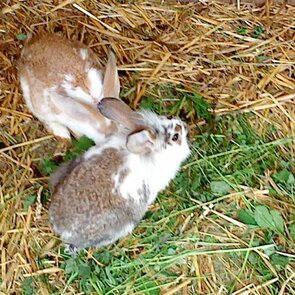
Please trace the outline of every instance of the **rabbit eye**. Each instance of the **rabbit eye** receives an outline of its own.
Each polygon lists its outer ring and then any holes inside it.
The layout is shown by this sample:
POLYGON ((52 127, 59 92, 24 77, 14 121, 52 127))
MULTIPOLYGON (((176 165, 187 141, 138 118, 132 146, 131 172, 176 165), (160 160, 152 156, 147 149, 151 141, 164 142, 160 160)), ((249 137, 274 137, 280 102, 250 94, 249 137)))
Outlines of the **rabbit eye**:
POLYGON ((179 138, 179 134, 177 133, 173 135, 172 139, 173 141, 177 141, 179 138))

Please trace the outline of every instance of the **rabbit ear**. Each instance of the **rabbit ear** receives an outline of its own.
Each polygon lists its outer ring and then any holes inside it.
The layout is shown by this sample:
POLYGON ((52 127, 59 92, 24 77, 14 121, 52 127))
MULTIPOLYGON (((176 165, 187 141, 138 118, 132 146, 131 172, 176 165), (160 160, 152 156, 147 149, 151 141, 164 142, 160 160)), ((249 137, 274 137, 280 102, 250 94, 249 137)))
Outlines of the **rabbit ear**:
POLYGON ((100 111, 102 115, 109 119, 117 122, 130 129, 134 129, 138 126, 140 126, 141 115, 134 111, 126 104, 122 101, 116 98, 110 97, 105 97, 99 102, 97 106, 100 111))
POLYGON ((118 72, 116 64, 116 59, 115 54, 111 51, 110 51, 108 56, 108 60, 106 66, 103 83, 103 92, 105 97, 119 97, 120 89, 120 84, 118 72))
POLYGON ((139 131, 131 133, 127 138, 126 146, 129 151, 136 154, 145 154, 152 151, 153 148, 155 144, 156 138, 156 137, 152 130, 148 129, 143 129, 139 131))

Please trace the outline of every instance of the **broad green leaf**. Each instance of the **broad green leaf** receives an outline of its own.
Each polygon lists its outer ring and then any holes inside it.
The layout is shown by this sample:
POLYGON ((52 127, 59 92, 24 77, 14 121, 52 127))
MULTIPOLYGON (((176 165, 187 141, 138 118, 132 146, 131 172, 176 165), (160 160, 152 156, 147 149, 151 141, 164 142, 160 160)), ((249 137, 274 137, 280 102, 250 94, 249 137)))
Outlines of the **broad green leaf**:
POLYGON ((267 207, 263 206, 257 206, 255 209, 254 216, 255 220, 260 227, 270 229, 274 229, 275 227, 274 222, 273 224, 273 219, 267 207))
POLYGON ((278 232, 283 233, 284 231, 284 221, 280 214, 277 210, 270 210, 266 207, 261 205, 256 207, 255 210, 254 216, 255 220, 260 227, 272 230, 278 232))
POLYGON ((27 35, 25 34, 19 33, 21 34, 16 35, 17 40, 22 41, 26 40, 27 39, 27 35))
POLYGON ((225 181, 213 181, 210 183, 210 187, 213 193, 217 193, 218 194, 223 195, 229 192, 231 188, 225 181))
POLYGON ((248 33, 248 29, 244 27, 241 27, 237 29, 237 34, 242 35, 247 35, 248 33))
POLYGON ((295 182, 294 179, 294 178, 293 174, 286 169, 284 169, 274 174, 273 175, 274 179, 278 181, 278 182, 292 184, 295 182))
POLYGON ((293 239, 295 240, 295 223, 291 224, 288 228, 289 231, 292 238, 293 239))
POLYGON ((94 141, 85 136, 83 136, 78 139, 78 140, 73 141, 74 149, 75 152, 80 153, 87 150, 94 145, 94 141))
POLYGON ((139 286, 139 291, 141 291, 140 294, 155 295, 159 295, 160 293, 159 287, 157 286, 156 282, 149 278, 144 278, 139 279, 141 284, 139 286))
POLYGON ((23 201, 24 210, 27 211, 28 211, 29 206, 30 206, 35 203, 36 199, 36 196, 32 195, 28 195, 27 197, 26 195, 24 202, 23 201))
POLYGON ((67 274, 74 273, 78 273, 79 271, 78 264, 75 258, 72 257, 70 258, 69 259, 65 261, 65 271, 67 274))
POLYGON ((275 227, 279 232, 283 233, 284 231, 284 221, 280 214, 277 210, 270 210, 270 213, 273 219, 274 225, 275 223, 275 227))
POLYGON ((82 153, 87 150, 95 144, 92 140, 85 136, 81 136, 78 140, 73 140, 73 148, 64 155, 63 159, 64 161, 68 161, 72 160, 82 153))
POLYGON ((287 183, 288 184, 292 185, 295 184, 295 178, 293 174, 291 172, 288 178, 287 183))
POLYGON ((21 288, 22 286, 22 294, 25 295, 30 295, 34 294, 33 282, 33 278, 31 277, 27 277, 27 279, 26 277, 22 283, 21 288))
POLYGON ((42 172, 44 175, 48 175, 52 173, 57 169, 58 165, 53 159, 46 158, 42 161, 41 168, 42 172))
POLYGON ((255 215, 248 210, 246 209, 242 209, 238 211, 238 219, 242 222, 246 224, 253 225, 257 225, 257 224, 253 215, 255 215))
POLYGON ((174 255, 176 252, 176 250, 170 247, 169 249, 168 247, 168 252, 167 250, 168 255, 174 255))
POLYGON ((106 250, 106 251, 101 252, 97 252, 93 254, 95 258, 105 265, 109 264, 112 258, 110 252, 106 250))
POLYGON ((286 268, 285 267, 289 264, 290 260, 289 258, 275 253, 276 254, 274 254, 270 256, 271 264, 275 266, 278 270, 282 270, 286 268))
POLYGON ((88 264, 83 262, 82 264, 82 261, 79 265, 79 275, 83 278, 89 278, 91 274, 91 268, 88 264))
POLYGON ((252 36, 254 38, 260 38, 262 33, 264 32, 264 28, 261 26, 256 26, 254 29, 252 36))

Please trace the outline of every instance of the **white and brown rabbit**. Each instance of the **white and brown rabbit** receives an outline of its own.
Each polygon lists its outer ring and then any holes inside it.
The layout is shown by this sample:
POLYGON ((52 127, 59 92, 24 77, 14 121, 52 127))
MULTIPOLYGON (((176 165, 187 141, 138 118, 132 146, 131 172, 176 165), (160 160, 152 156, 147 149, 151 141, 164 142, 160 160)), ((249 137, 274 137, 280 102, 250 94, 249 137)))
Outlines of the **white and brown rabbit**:
POLYGON ((25 101, 29 109, 39 120, 43 122, 47 129, 55 135, 64 138, 70 139, 70 130, 76 138, 82 135, 86 135, 97 143, 104 141, 107 136, 113 133, 116 128, 116 124, 107 119, 98 112, 96 105, 103 97, 108 96, 119 97, 120 86, 116 63, 116 59, 113 53, 109 54, 108 61, 106 65, 105 72, 101 70, 94 53, 82 43, 70 40, 54 34, 47 33, 43 33, 28 40, 23 49, 19 63, 19 75, 20 83, 25 101))
POLYGON ((65 164, 53 174, 50 181, 52 190, 52 199, 49 210, 49 217, 55 232, 59 234, 62 240, 72 248, 78 250, 92 246, 97 247, 110 244, 131 232, 147 211, 148 207, 154 200, 159 192, 165 188, 178 171, 182 162, 187 158, 190 152, 187 137, 187 125, 178 119, 168 119, 162 116, 158 116, 150 111, 133 111, 123 102, 114 98, 104 98, 98 105, 100 112, 106 117, 119 123, 117 132, 101 145, 93 147, 75 160, 65 164))

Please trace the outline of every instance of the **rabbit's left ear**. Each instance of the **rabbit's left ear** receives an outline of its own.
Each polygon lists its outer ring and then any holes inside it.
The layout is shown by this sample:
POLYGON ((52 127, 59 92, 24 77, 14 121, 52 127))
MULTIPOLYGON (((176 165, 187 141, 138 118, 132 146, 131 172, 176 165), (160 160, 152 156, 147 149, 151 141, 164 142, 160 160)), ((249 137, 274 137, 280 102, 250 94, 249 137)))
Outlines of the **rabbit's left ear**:
POLYGON ((141 126, 142 116, 138 113, 134 111, 125 103, 119 99, 112 97, 105 97, 98 103, 97 107, 103 116, 104 116, 109 119, 119 123, 127 128, 131 130, 133 130, 139 126, 141 126))
POLYGON ((106 66, 104 78, 103 83, 103 88, 104 96, 107 97, 112 97, 119 98, 120 88, 120 84, 118 72, 116 64, 116 59, 115 54, 111 51, 110 51, 108 56, 108 60, 106 66))
POLYGON ((139 154, 144 154, 148 153, 152 151, 155 144, 156 138, 156 137, 153 131, 149 129, 142 129, 142 130, 135 132, 131 133, 127 138, 126 146, 128 150, 132 153, 139 154))

